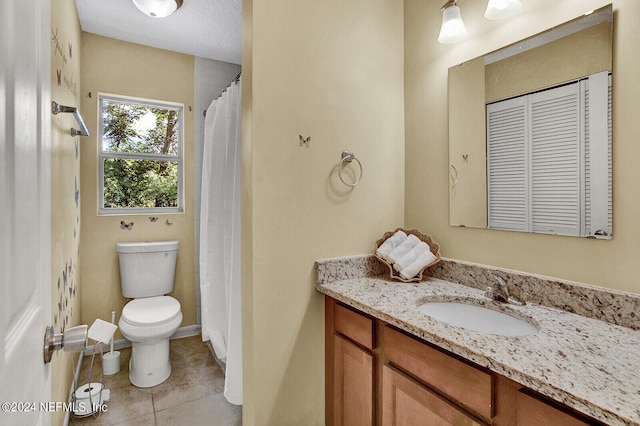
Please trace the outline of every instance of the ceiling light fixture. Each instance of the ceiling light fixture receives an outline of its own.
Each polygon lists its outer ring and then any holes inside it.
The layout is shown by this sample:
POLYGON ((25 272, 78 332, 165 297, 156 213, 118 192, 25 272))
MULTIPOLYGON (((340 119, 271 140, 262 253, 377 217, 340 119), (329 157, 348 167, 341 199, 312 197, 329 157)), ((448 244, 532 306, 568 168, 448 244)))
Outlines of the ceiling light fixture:
POLYGON ((520 0, 489 0, 486 10, 484 15, 486 19, 493 20, 500 19, 508 16, 512 14, 518 10, 521 6, 520 0))
POLYGON ((133 4, 143 13, 148 16, 154 18, 163 18, 170 15, 183 5, 183 0, 132 0, 133 4))
POLYGON ((457 5, 456 0, 448 0, 442 8, 443 14, 443 19, 438 41, 441 43, 452 43, 460 41, 467 37, 468 33, 462 19, 460 9, 457 5))

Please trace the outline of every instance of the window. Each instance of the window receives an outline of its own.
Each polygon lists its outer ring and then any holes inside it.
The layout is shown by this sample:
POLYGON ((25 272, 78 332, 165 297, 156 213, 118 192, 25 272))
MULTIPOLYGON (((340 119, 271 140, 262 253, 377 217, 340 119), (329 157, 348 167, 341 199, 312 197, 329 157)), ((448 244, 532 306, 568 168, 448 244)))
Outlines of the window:
POLYGON ((100 94, 99 103, 100 122, 99 145, 99 214, 172 213, 183 211, 183 106, 179 104, 100 94))
POLYGON ((555 88, 487 105, 488 217, 489 228, 577 236, 608 237, 612 236, 611 181, 611 103, 610 76, 604 71, 581 81, 555 88))

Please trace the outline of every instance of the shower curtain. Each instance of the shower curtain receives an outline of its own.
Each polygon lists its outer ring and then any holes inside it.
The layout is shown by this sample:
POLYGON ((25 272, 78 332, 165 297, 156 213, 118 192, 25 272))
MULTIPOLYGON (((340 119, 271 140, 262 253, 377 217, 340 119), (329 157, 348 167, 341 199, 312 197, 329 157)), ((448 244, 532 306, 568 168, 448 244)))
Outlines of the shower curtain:
POLYGON ((218 99, 213 101, 206 112, 204 138, 200 224, 200 245, 199 256, 201 303, 202 335, 203 341, 210 340, 217 357, 226 364, 224 396, 232 404, 242 405, 241 269, 240 264, 240 170, 241 80, 232 84, 218 99))

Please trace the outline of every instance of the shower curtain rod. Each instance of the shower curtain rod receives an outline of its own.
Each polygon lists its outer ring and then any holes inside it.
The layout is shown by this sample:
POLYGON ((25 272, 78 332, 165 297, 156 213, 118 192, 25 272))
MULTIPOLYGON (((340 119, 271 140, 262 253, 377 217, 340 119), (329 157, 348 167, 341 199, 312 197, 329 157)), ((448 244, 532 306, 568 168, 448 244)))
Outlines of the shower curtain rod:
MULTIPOLYGON (((242 71, 240 71, 235 77, 229 85, 222 93, 226 92, 226 91, 231 85, 231 84, 239 82, 239 80, 241 76, 242 71)), ((203 116, 206 117, 206 108, 203 112, 203 116)))

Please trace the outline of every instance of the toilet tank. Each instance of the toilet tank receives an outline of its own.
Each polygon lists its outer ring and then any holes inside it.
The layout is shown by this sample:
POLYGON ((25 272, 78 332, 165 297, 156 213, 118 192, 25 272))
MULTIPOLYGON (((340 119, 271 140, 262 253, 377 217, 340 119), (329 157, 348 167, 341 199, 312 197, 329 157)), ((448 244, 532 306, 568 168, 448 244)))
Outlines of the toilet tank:
POLYGON ((163 241, 159 242, 137 242, 117 243, 116 248, 118 252, 122 295, 127 298, 136 298, 158 296, 168 294, 173 290, 177 255, 179 245, 179 241, 163 241))

